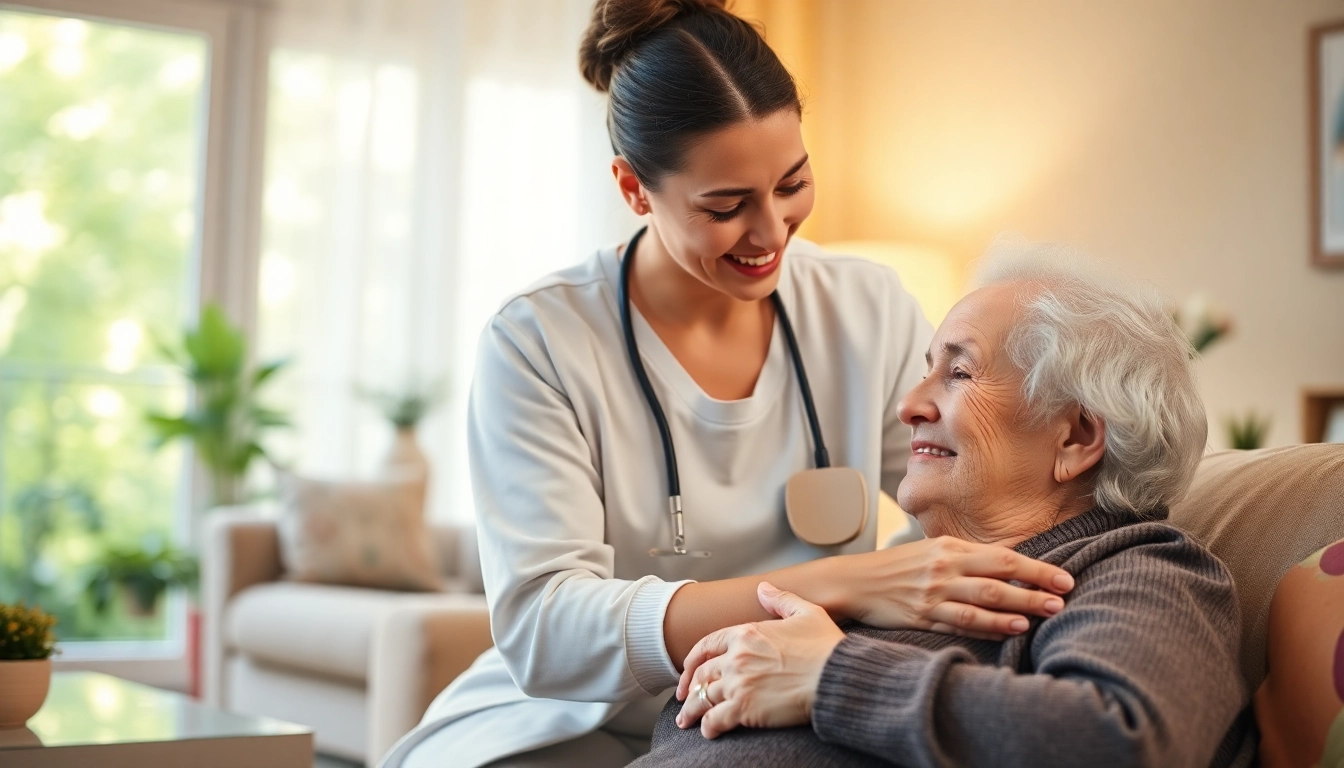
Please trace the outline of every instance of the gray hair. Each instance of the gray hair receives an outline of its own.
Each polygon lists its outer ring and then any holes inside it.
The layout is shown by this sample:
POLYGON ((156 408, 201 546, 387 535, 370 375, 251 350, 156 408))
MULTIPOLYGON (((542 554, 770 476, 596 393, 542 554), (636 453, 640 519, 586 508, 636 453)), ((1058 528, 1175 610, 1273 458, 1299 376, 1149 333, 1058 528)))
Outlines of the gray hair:
POLYGON ((1206 412, 1195 383, 1192 365, 1193 349, 1158 292, 1150 286, 1131 283, 1079 264, 1076 254, 1053 246, 1015 246, 1007 250, 998 242, 978 274, 980 285, 1026 282, 1037 288, 1023 295, 1019 320, 1010 332, 1006 345, 1011 361, 1024 375, 1023 394, 1028 412, 1045 419, 1075 405, 1106 422, 1105 451, 1094 479, 1093 504, 1112 514, 1135 514, 1149 519, 1165 517, 1166 510, 1186 494, 1204 451, 1207 435, 1206 412))

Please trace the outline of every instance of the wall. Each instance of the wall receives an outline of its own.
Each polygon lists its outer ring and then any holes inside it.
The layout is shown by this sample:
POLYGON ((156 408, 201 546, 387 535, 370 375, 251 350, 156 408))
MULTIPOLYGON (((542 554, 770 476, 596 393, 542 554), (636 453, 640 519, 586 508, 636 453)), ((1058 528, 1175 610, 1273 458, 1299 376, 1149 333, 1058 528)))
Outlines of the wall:
POLYGON ((816 67, 805 73, 818 167, 819 204, 812 237, 821 241, 857 238, 901 239, 934 245, 968 261, 1002 230, 1077 245, 1179 299, 1201 290, 1231 312, 1237 334, 1210 349, 1199 365, 1215 448, 1225 445, 1223 417, 1256 407, 1273 415, 1270 445, 1300 441, 1300 390, 1307 385, 1344 385, 1344 272, 1309 267, 1306 42, 1310 25, 1344 16, 1342 0, 1128 0, 1119 3, 1066 0, 835 0, 818 6, 816 67))

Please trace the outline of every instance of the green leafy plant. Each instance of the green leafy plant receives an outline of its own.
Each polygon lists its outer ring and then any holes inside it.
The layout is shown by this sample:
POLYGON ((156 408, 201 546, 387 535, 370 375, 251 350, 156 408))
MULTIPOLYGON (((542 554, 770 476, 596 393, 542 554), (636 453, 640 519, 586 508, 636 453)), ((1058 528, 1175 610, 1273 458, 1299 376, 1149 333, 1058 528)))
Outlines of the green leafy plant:
POLYGON ((1233 449, 1244 450, 1252 450, 1262 447, 1271 424, 1270 418, 1252 411, 1244 416, 1235 416, 1227 418, 1226 423, 1230 445, 1233 449))
POLYGON ((37 660, 50 658, 55 651, 56 637, 53 630, 56 619, 42 611, 39 607, 26 607, 22 601, 15 604, 0 604, 0 661, 37 660))
POLYGON ((105 612, 110 603, 114 586, 122 588, 130 602, 129 610, 143 616, 154 613, 162 595, 171 587, 195 587, 199 574, 198 563, 195 558, 170 546, 143 548, 111 546, 107 548, 95 563, 87 585, 87 591, 95 609, 100 614, 105 612))
POLYGON ((196 454, 210 475, 212 505, 237 503, 243 500, 243 481, 252 460, 267 457, 260 441, 266 430, 290 425, 288 418, 280 412, 264 407, 259 400, 260 390, 288 361, 277 361, 250 368, 247 363, 246 342, 241 330, 231 325, 220 308, 212 304, 203 308, 198 326, 185 332, 180 348, 159 344, 163 353, 182 369, 194 386, 194 404, 181 417, 151 412, 147 419, 156 433, 156 447, 179 438, 190 439, 196 450, 196 454))
POLYGON ((441 402, 446 390, 445 381, 439 378, 424 386, 412 381, 404 389, 390 390, 380 390, 360 388, 356 390, 359 395, 378 407, 386 419, 398 429, 414 428, 418 422, 441 402))

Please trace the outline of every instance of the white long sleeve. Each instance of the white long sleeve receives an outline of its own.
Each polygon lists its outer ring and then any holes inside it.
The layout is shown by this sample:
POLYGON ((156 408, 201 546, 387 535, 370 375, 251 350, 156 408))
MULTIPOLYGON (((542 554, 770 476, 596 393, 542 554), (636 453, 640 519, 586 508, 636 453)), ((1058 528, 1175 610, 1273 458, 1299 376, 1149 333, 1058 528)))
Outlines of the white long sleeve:
POLYGON ((495 642, 520 689, 529 696, 589 701, 621 701, 658 692, 643 687, 638 679, 664 679, 675 672, 662 649, 661 616, 676 587, 649 575, 637 580, 615 578, 615 549, 607 540, 602 481, 593 447, 585 438, 549 358, 502 315, 495 318, 482 336, 471 402, 469 440, 483 564, 495 642), (640 599, 632 636, 625 636, 626 615, 638 595, 640 599))
MULTIPOLYGON (((688 580, 711 580, 761 572, 830 554, 870 551, 875 545, 875 513, 860 539, 841 548, 815 548, 794 538, 783 515, 783 489, 788 477, 812 465, 812 441, 783 333, 777 328, 754 394, 743 401, 716 401, 703 393, 636 311, 634 325, 643 360, 670 424, 677 452, 689 547, 714 551, 710 559, 648 557, 649 548, 670 546, 663 457, 656 425, 633 377, 622 340, 615 292, 619 266, 614 248, 537 284, 505 305, 482 333, 469 413, 469 448, 483 570, 498 653, 514 682, 527 696, 598 702, 642 700, 676 683, 676 672, 664 648, 661 625, 670 596, 688 580)), ((923 375, 923 357, 932 329, 891 270, 859 259, 826 255, 810 243, 796 239, 785 254, 779 290, 795 329, 833 464, 859 468, 868 481, 872 513, 879 487, 893 493, 909 456, 909 432, 895 417, 895 402, 923 375)))

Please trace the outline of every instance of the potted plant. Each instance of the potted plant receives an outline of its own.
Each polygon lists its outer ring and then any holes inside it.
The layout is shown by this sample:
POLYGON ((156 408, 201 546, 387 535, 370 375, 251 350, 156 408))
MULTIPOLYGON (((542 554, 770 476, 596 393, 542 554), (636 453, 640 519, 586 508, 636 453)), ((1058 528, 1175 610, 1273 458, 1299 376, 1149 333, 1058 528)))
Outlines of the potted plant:
POLYGON ((198 326, 185 332, 180 348, 159 344, 161 351, 180 367, 194 386, 193 405, 181 416, 156 413, 148 414, 149 424, 156 433, 156 447, 180 438, 190 440, 210 479, 210 506, 243 502, 243 482, 253 459, 267 457, 260 438, 270 429, 289 426, 289 420, 281 413, 263 406, 259 399, 261 389, 287 361, 276 361, 253 367, 248 364, 245 338, 241 330, 231 325, 218 305, 209 304, 203 308, 198 326))
POLYGON ((357 392, 377 407, 394 428, 395 434, 393 444, 383 462, 382 468, 384 475, 399 474, 410 474, 427 480, 429 472, 428 462, 416 439, 415 432, 417 424, 441 401, 445 389, 444 380, 438 379, 424 386, 413 380, 402 389, 382 390, 358 388, 357 392))
POLYGON ((56 619, 36 607, 29 608, 21 602, 15 604, 0 604, 0 729, 22 727, 44 704, 50 685, 52 663, 50 658, 55 651, 56 639, 53 630, 56 619))
POLYGON ((178 587, 194 588, 198 577, 198 564, 196 559, 170 546, 143 548, 109 546, 95 563, 86 588, 96 611, 103 614, 110 603, 113 588, 120 588, 128 614, 147 618, 156 614, 161 597, 168 589, 178 587))
POLYGON ((1253 450, 1262 447, 1271 425, 1272 420, 1253 411, 1241 416, 1232 416, 1225 421, 1231 448, 1239 450, 1253 450))

